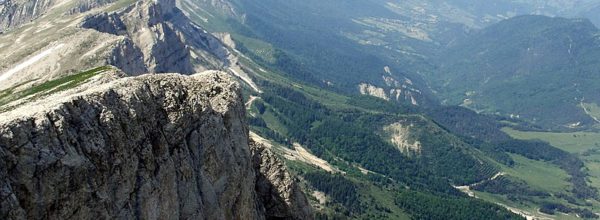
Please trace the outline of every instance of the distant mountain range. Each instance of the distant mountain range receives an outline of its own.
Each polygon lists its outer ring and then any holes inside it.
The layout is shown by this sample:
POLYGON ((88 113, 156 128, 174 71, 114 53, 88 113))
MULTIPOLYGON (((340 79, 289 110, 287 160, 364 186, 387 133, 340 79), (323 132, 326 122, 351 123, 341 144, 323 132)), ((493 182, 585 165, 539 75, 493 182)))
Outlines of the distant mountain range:
POLYGON ((600 49, 600 31, 586 19, 575 19, 553 18, 541 16, 519 16, 498 23, 472 34, 464 39, 453 44, 439 55, 439 68, 428 77, 439 90, 437 94, 444 99, 445 104, 462 105, 480 111, 493 114, 497 113, 531 121, 550 128, 574 128, 596 124, 598 122, 586 111, 587 105, 600 103, 600 49))
POLYGON ((220 219, 502 219, 581 217, 598 219, 600 175, 594 168, 599 166, 600 141, 594 140, 600 121, 600 36, 597 28, 599 0, 555 1, 329 0, 0 0, 0 158, 0 199, 11 206, 0 206, 0 218, 38 217, 55 210, 57 218, 68 216, 95 217, 94 209, 109 216, 143 217, 158 213, 166 217, 220 219), (538 131, 573 132, 560 134, 560 145, 539 140, 549 134, 538 131), (54 210, 72 192, 81 196, 54 210), (98 203, 88 208, 88 199, 98 203), (575 143, 562 140, 571 137, 575 143))

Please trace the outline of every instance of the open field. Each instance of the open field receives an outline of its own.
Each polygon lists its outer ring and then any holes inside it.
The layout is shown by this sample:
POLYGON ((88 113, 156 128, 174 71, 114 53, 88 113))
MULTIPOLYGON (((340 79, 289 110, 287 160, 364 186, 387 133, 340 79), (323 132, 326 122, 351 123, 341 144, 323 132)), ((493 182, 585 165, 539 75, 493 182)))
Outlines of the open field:
MULTIPOLYGON (((586 171, 589 175, 588 180, 592 187, 600 188, 600 133, 590 132, 572 132, 568 133, 550 132, 540 132, 520 131, 508 128, 502 130, 514 138, 528 140, 540 140, 548 142, 553 146, 578 155, 584 163, 586 171)), ((545 171, 553 172, 549 165, 547 168, 538 167, 535 163, 526 163, 530 166, 522 168, 520 172, 514 174, 520 174, 519 178, 524 180, 533 186, 546 185, 544 188, 549 189, 557 189, 560 184, 556 184, 556 179, 552 180, 544 175, 540 175, 540 171, 547 170, 545 171), (528 168, 532 171, 527 171, 528 168), (537 172, 533 170, 538 169, 537 172)), ((590 200, 591 207, 586 207, 594 212, 600 211, 600 202, 592 200, 590 200)), ((566 215, 552 216, 557 219, 576 219, 575 216, 566 215)), ((517 157, 513 157, 518 164, 524 162, 517 157)), ((569 184, 566 181, 564 183, 569 184)))
POLYGON ((555 165, 547 162, 528 159, 522 156, 513 154, 512 157, 516 164, 512 167, 504 167, 503 170, 507 175, 515 177, 524 181, 529 185, 535 188, 548 192, 564 192, 569 189, 570 185, 567 180, 569 176, 566 172, 555 165))
POLYGON ((557 133, 555 132, 538 132, 520 131, 509 128, 504 128, 503 131, 513 137, 513 138, 527 140, 534 140, 536 139, 548 142, 553 146, 572 153, 581 153, 587 150, 600 147, 600 133, 588 132, 557 133))

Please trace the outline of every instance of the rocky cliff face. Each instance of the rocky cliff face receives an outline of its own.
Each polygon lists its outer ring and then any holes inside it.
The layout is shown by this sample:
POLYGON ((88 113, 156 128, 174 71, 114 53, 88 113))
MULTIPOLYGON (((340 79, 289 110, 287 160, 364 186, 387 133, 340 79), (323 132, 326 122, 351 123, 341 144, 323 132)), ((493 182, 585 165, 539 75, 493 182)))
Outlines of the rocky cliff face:
MULTIPOLYGON (((81 28, 93 29, 101 32, 125 37, 126 41, 132 42, 133 50, 143 59, 135 65, 145 66, 145 70, 131 70, 130 74, 137 74, 137 72, 153 72, 157 73, 174 72, 188 74, 198 71, 196 63, 204 63, 209 69, 223 65, 216 59, 204 59, 193 55, 194 51, 203 51, 218 57, 225 48, 221 46, 214 46, 214 37, 191 22, 187 18, 176 6, 175 0, 162 0, 160 1, 139 1, 133 5, 121 11, 112 13, 103 13, 87 17, 81 24, 81 28)), ((129 65, 123 65, 123 59, 112 59, 110 64, 126 70, 129 65)), ((115 53, 114 57, 119 58, 119 53, 115 53)), ((130 56, 123 56, 124 60, 130 56)))
POLYGON ((0 2, 0 33, 8 29, 20 26, 44 14, 46 11, 48 9, 55 4, 56 0, 5 0, 0 2))
POLYGON ((93 9, 118 1, 119 0, 78 0, 75 2, 76 6, 68 11, 69 14, 73 14, 86 12, 93 9))
MULTIPOLYGON (((27 26, 13 29, 0 35, 0 79, 0 89, 5 89, 24 82, 48 80, 81 70, 106 65, 115 66, 132 76, 147 73, 166 73, 173 72, 190 74, 211 69, 227 69, 227 65, 231 65, 227 59, 231 52, 220 40, 192 22, 177 8, 174 0, 144 0, 140 1, 88 0, 83 1, 65 0, 55 0, 54 6, 48 8, 46 13, 27 26)), ((4 2, 4 7, 13 7, 16 3, 4 2)), ((32 4, 34 0, 23 0, 23 4, 32 4)), ((24 11, 30 16, 34 11, 24 11)), ((3 15, 0 19, 8 17, 3 15)))
POLYGON ((239 86, 225 74, 209 72, 190 76, 171 74, 151 75, 115 80, 75 94, 61 93, 20 107, 0 115, 0 219, 88 219, 96 217, 114 219, 261 219, 275 217, 294 219, 310 219, 310 210, 304 198, 280 163, 264 150, 258 151, 253 156, 250 152, 244 105, 241 99, 239 86), (264 198, 283 198, 271 200, 264 198))
POLYGON ((292 176, 287 170, 284 164, 271 152, 263 145, 257 142, 251 141, 250 146, 253 158, 254 169, 256 170, 256 191, 261 205, 260 209, 264 212, 267 219, 312 219, 312 210, 310 205, 304 194, 298 184, 299 181, 292 176))

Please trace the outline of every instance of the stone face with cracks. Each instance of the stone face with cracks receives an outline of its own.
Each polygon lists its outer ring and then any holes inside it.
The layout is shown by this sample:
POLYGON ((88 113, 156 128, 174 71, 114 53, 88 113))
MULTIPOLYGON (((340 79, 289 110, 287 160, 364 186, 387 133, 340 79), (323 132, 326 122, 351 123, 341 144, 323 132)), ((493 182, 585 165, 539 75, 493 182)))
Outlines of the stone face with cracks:
POLYGON ((288 172, 284 164, 276 155, 271 152, 263 145, 257 142, 251 141, 250 148, 252 152, 254 167, 256 171, 256 191, 261 205, 260 209, 263 210, 267 219, 313 219, 311 207, 303 192, 298 184, 298 180, 288 172))
MULTIPOLYGON (((24 111, 28 106, 18 108, 0 118, 0 219, 88 219, 92 218, 127 219, 137 218, 148 219, 262 219, 280 214, 264 213, 264 204, 257 194, 257 176, 248 144, 248 129, 245 119, 245 110, 238 84, 224 73, 212 72, 187 76, 173 74, 147 75, 116 80, 68 97, 51 96, 40 102, 40 109, 24 111)), ((311 212, 288 212, 285 217, 292 218, 311 212)))

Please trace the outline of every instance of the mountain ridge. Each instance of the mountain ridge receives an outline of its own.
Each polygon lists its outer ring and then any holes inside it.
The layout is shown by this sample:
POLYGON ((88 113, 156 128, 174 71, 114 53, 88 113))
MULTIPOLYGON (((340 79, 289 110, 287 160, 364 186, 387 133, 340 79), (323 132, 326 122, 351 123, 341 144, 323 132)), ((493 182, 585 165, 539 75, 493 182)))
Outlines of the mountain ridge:
MULTIPOLYGON (((568 215, 595 216, 597 189, 595 172, 588 170, 595 151, 575 152, 540 141, 515 139, 510 128, 529 129, 550 129, 544 125, 527 120, 524 114, 508 115, 489 110, 480 114, 465 108, 440 105, 438 98, 463 100, 460 92, 445 92, 443 82, 430 79, 465 60, 474 66, 480 60, 497 62, 498 79, 529 80, 537 70, 548 70, 547 64, 562 64, 577 61, 579 66, 594 63, 594 58, 562 61, 563 55, 549 57, 550 63, 539 57, 556 52, 590 55, 594 50, 583 50, 594 34, 589 22, 532 16, 530 20, 508 14, 491 14, 486 10, 506 12, 507 1, 499 0, 492 6, 461 1, 392 1, 371 0, 358 2, 314 1, 180 0, 142 1, 120 0, 57 0, 36 18, 13 26, 0 36, 0 122, 12 127, 25 114, 63 118, 45 124, 64 123, 59 133, 75 137, 62 142, 67 146, 88 138, 86 130, 117 131, 137 126, 121 142, 134 141, 129 163, 138 163, 139 153, 148 157, 129 170, 146 177, 134 179, 155 190, 132 193, 149 199, 123 199, 95 190, 99 202, 116 198, 135 205, 122 213, 131 216, 167 214, 164 208, 146 209, 138 204, 163 204, 152 198, 163 190, 185 191, 191 187, 170 187, 192 181, 186 177, 172 181, 181 172, 202 179, 202 186, 215 189, 173 198, 173 193, 166 193, 164 204, 183 211, 186 216, 201 212, 217 219, 255 218, 316 219, 396 219, 425 218, 518 219, 558 210, 568 215), (187 172, 169 164, 190 161, 170 157, 186 149, 198 141, 199 151, 213 149, 224 154, 205 153, 201 157, 200 172, 187 172), (438 60, 436 52, 446 47, 459 48, 472 42, 472 47, 438 60), (213 68, 227 73, 209 73, 214 81, 197 82, 201 76, 193 74, 213 68), (236 111, 235 115, 208 116, 220 110, 236 111), (506 61, 502 54, 515 59, 524 54, 527 62, 506 61), (91 122, 111 125, 114 129, 97 129, 91 122), (498 42, 515 44, 484 51, 498 42), (468 193, 457 189, 455 185, 474 186, 468 193), (519 52, 533 41, 531 55, 519 52), (219 86, 221 82, 234 87, 236 91, 219 86), (514 18, 495 25, 489 24, 510 17, 514 18), (430 2, 439 2, 443 7, 431 7, 430 2), (213 213, 202 206, 216 206, 213 213), (522 37, 509 42, 514 34, 522 37), (569 47, 568 39, 578 42, 569 47)), ((592 95, 569 101, 567 107, 582 105, 584 113, 597 114, 592 95)), ((85 158, 111 153, 94 151, 96 145, 85 143, 75 146, 85 158)), ((40 185, 40 180, 33 178, 8 179, 12 185, 40 185)), ((24 124, 23 133, 46 133, 35 128, 46 125, 35 121, 24 124)), ((472 76, 451 81, 479 85, 476 70, 472 76)), ((565 86, 564 95, 543 101, 550 104, 573 95, 565 86)), ((38 191, 12 187, 9 191, 21 195, 38 191)), ((500 95, 521 90, 505 87, 490 94, 500 95)), ((39 164, 56 158, 40 152, 39 164)), ((36 207, 25 205, 31 216, 41 213, 36 207)), ((73 187, 88 187, 88 182, 75 180, 73 187)), ((39 197, 25 195, 19 200, 38 201, 39 197)), ((27 158, 27 152, 9 151, 21 158, 27 158)), ((128 184, 109 182, 110 187, 118 188, 128 184)), ((533 91, 539 94, 555 94, 546 89, 533 91)), ((114 149, 119 144, 106 144, 103 149, 114 149)), ((21 168, 11 164, 8 173, 21 168)), ((581 126, 567 129, 587 129, 588 123, 581 126)), ((472 98, 471 103, 479 104, 481 99, 472 98)), ((65 211, 80 204, 74 201, 65 211)), ((19 163, 14 157, 6 162, 19 163)))
POLYGON ((440 66, 438 72, 428 76, 440 95, 444 97, 449 104, 460 104, 489 113, 517 117, 555 129, 566 129, 570 127, 590 127, 595 123, 579 104, 585 100, 592 103, 598 103, 597 89, 592 85, 598 80, 596 67, 593 60, 600 56, 595 49, 600 46, 599 31, 588 19, 565 19, 533 15, 515 17, 491 26, 474 34, 439 54, 440 66))
POLYGON ((28 106, 16 107, 12 118, 2 114, 0 145, 2 186, 0 217, 9 219, 30 218, 86 218, 92 216, 112 218, 135 218, 264 219, 266 215, 294 219, 311 219, 311 211, 304 197, 279 160, 270 156, 267 150, 250 152, 248 130, 244 118, 245 110, 238 84, 224 73, 206 72, 190 76, 175 74, 150 75, 113 80, 105 83, 92 83, 95 89, 74 92, 71 97, 58 98, 63 94, 50 95, 36 102, 51 102, 47 108, 39 108, 37 112, 21 111, 28 106), (259 193, 255 191, 270 186, 273 190, 259 193), (266 205, 284 207, 281 209, 265 209, 266 205), (270 178, 256 181, 259 174, 270 178), (285 198, 285 202, 263 198, 285 198), (295 209, 286 209, 289 205, 295 209))

